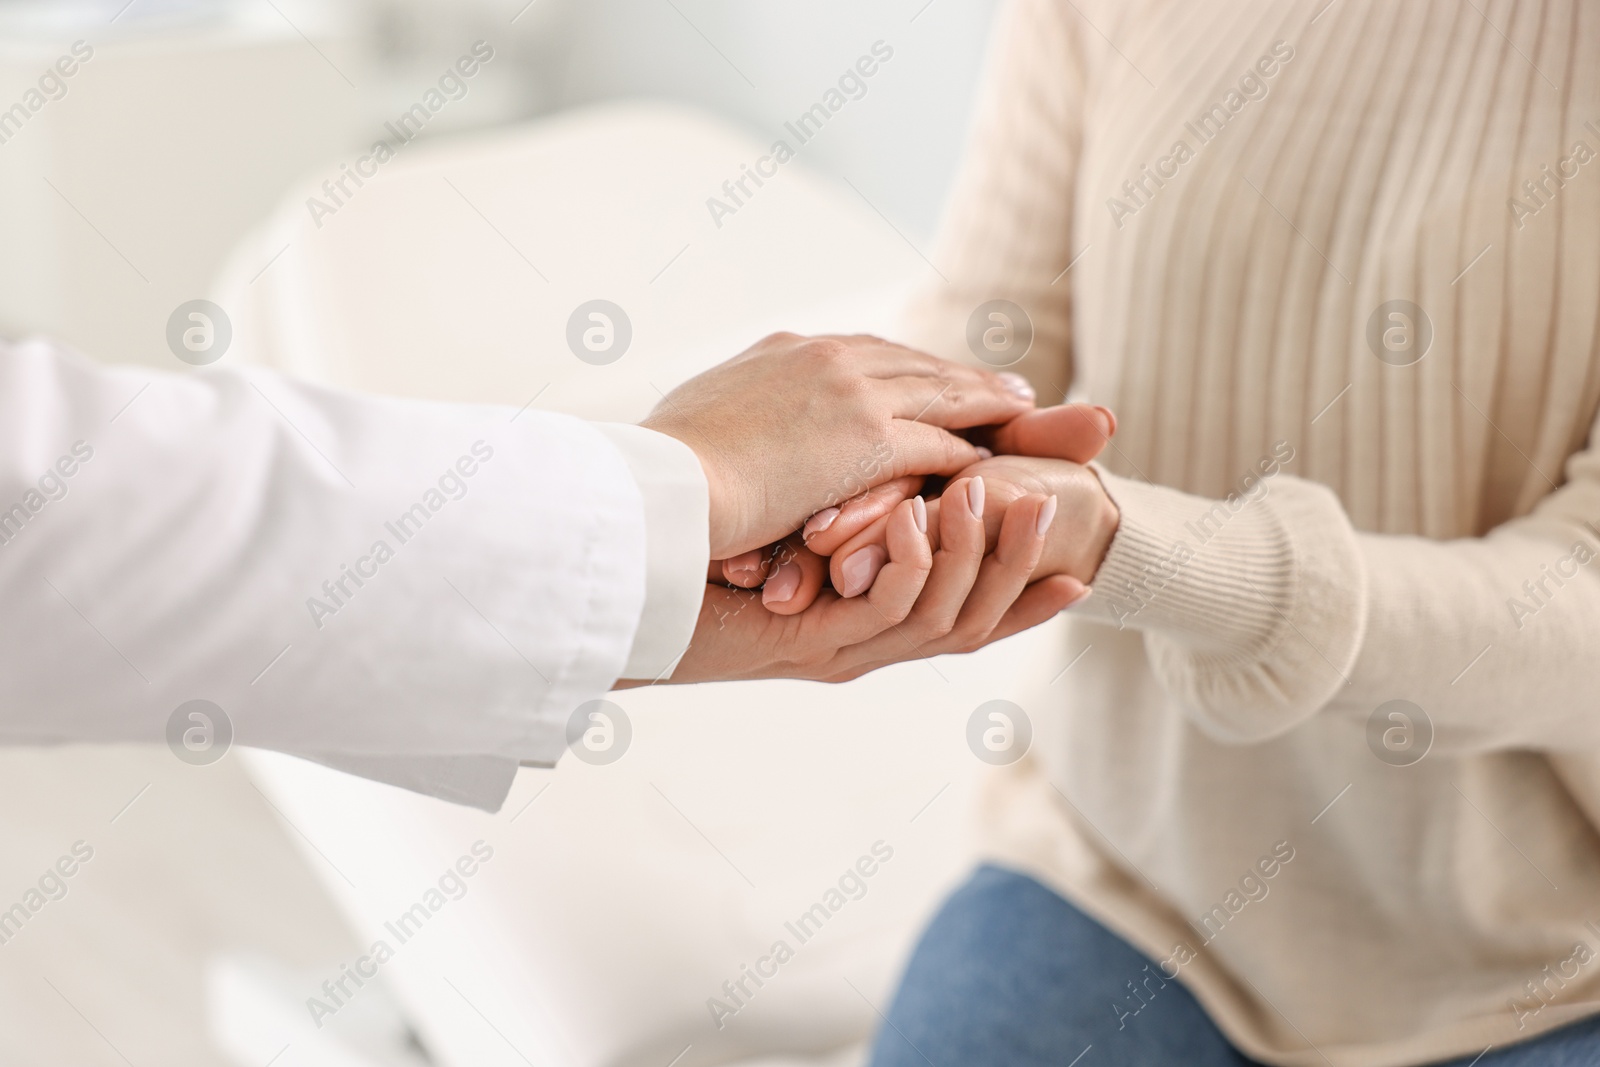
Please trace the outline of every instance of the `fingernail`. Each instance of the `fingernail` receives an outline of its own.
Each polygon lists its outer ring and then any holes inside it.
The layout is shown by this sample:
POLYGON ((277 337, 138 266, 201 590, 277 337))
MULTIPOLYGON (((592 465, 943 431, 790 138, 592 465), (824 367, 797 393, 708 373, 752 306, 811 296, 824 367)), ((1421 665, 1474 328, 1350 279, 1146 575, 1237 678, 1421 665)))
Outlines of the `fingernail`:
POLYGON ((881 545, 871 545, 853 554, 841 564, 843 584, 837 591, 842 597, 853 597, 868 589, 887 560, 886 550, 881 545))
POLYGON ((801 568, 797 563, 789 562, 781 565, 766 582, 762 591, 763 604, 778 604, 787 602, 794 596, 801 582, 801 568))
POLYGON ((1036 533, 1039 537, 1043 538, 1051 525, 1058 509, 1058 498, 1051 495, 1041 509, 1037 519, 1036 533))
POLYGON ((993 458, 994 454, 992 450, 983 446, 976 446, 975 449, 981 459, 988 459, 993 458))
POLYGON ((969 480, 967 490, 970 509, 974 515, 981 517, 984 511, 985 492, 984 479, 980 476, 975 476, 969 480))
POLYGON ((1067 604, 1067 608, 1071 608, 1087 600, 1093 593, 1093 587, 1085 587, 1081 593, 1067 604))
POLYGON ((998 376, 1005 388, 1019 398, 1031 402, 1036 399, 1036 392, 1026 378, 1014 372, 1000 372, 998 376))
POLYGON ((762 554, 760 550, 751 550, 727 560, 724 565, 725 572, 729 574, 748 575, 759 573, 762 569, 762 554))
POLYGON ((1114 435, 1117 425, 1115 414, 1108 408, 1096 404, 1093 410, 1100 415, 1102 424, 1102 432, 1108 437, 1114 435))
POLYGON ((912 508, 914 520, 919 532, 927 534, 927 519, 926 504, 924 498, 919 495, 912 500, 912 508))
POLYGON ((828 529, 834 523, 841 511, 838 507, 830 507, 813 515, 804 525, 802 535, 806 540, 828 529))

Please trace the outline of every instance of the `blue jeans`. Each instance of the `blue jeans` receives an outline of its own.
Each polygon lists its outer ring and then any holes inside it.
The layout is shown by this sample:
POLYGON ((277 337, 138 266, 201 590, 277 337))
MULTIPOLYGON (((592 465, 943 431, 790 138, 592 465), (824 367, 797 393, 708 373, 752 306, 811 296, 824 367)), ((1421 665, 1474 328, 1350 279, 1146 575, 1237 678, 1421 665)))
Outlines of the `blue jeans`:
MULTIPOLYGON (((1177 980, 1164 980, 1155 963, 1034 879, 999 867, 983 866, 942 906, 915 950, 873 1050, 872 1067, 1074 1067, 1253 1067, 1256 1063, 1234 1049, 1191 994, 1177 980)), ((1600 1063, 1600 1016, 1517 1045, 1495 1048, 1475 1061, 1469 1056, 1440 1067, 1592 1067, 1600 1063)))

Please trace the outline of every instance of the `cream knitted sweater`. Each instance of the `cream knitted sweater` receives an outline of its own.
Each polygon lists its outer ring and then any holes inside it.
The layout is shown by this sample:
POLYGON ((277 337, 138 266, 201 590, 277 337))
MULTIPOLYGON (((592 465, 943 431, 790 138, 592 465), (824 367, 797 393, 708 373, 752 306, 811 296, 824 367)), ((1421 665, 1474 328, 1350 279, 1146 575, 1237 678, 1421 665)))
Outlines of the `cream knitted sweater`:
MULTIPOLYGON (((1103 464, 1122 524, 1077 620, 1054 706, 1033 708, 1033 754, 998 777, 982 811, 992 853, 1034 872, 1136 944, 1195 992, 1244 1053, 1275 1064, 1395 1065, 1474 1055, 1600 1011, 1600 549, 1600 442, 1591 440, 1600 391, 1600 6, 1581 0, 1188 0, 1018 0, 1003 13, 975 134, 935 261, 945 278, 911 306, 908 340, 968 361, 968 317, 987 300, 1010 299, 1029 313, 1035 337, 1019 369, 1051 394, 1070 389, 1117 410, 1121 429, 1103 464)), ((1164 979, 1130 974, 1129 996, 1105 1008, 1131 1026, 1164 979)))

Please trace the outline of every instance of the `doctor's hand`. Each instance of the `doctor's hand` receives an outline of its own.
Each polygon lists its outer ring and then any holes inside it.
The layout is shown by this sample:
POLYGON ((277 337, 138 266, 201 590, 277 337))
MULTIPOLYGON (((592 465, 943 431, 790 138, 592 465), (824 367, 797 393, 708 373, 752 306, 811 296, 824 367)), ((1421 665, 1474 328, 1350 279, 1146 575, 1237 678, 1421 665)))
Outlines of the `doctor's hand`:
POLYGON ((776 542, 798 528, 810 515, 893 479, 935 474, 952 475, 983 457, 979 446, 948 431, 1005 423, 1033 408, 1031 392, 1011 378, 953 363, 866 335, 809 337, 780 333, 767 337, 741 355, 694 378, 669 393, 641 425, 677 438, 697 453, 709 485, 711 558, 723 559, 776 542))
POLYGON ((1075 587, 1064 579, 1028 583, 1047 541, 1052 511, 1043 495, 1018 495, 1001 514, 995 551, 986 556, 982 478, 957 480, 948 490, 936 518, 920 497, 902 501, 883 520, 885 560, 869 592, 848 600, 824 588, 803 611, 783 616, 768 609, 758 592, 709 581, 695 635, 669 680, 674 683, 776 677, 845 681, 892 662, 972 649, 1050 619, 1070 601, 1075 587))

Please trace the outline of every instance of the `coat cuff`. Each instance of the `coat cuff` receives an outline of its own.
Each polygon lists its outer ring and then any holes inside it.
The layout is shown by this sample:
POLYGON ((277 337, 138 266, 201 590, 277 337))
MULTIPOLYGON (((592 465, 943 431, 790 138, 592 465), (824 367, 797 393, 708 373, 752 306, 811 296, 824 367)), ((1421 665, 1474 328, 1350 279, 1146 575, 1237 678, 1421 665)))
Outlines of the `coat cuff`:
POLYGON ((644 502, 646 541, 646 590, 644 606, 622 678, 654 680, 666 675, 690 644, 700 611, 709 556, 709 491, 704 471, 694 451, 673 437, 634 425, 601 423, 594 426, 612 442, 632 472, 644 502))

